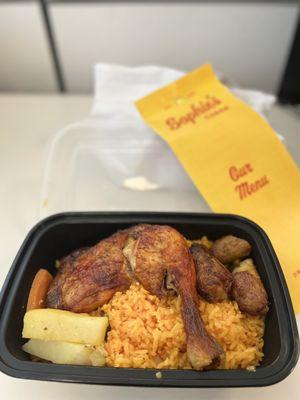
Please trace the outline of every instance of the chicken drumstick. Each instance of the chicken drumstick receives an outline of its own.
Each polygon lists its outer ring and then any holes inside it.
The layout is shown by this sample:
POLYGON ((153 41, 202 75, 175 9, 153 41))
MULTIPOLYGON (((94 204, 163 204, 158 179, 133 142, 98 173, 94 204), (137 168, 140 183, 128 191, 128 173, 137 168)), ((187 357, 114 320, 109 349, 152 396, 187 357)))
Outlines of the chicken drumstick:
POLYGON ((195 369, 201 369, 212 364, 216 365, 218 363, 223 350, 216 340, 207 332, 199 313, 198 304, 198 298, 196 290, 196 277, 194 264, 185 239, 179 232, 169 226, 151 225, 146 225, 142 231, 136 233, 134 229, 130 233, 127 246, 124 249, 124 253, 127 257, 137 280, 142 284, 145 289, 161 298, 166 293, 165 282, 167 275, 169 275, 169 281, 181 297, 182 301, 182 316, 185 328, 187 339, 187 352, 189 360, 195 369))

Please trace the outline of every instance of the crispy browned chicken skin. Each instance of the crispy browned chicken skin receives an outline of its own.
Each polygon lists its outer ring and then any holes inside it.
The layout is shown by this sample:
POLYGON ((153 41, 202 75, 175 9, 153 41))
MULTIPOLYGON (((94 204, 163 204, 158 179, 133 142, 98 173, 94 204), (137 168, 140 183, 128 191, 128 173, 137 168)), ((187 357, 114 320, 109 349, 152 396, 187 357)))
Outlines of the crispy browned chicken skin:
POLYGON ((187 339, 187 355, 194 369, 201 369, 217 363, 223 351, 220 345, 206 330, 199 313, 196 286, 196 277, 194 264, 185 239, 179 232, 169 226, 149 225, 139 225, 117 233, 109 238, 102 241, 90 249, 75 253, 63 259, 58 273, 53 281, 48 294, 47 303, 48 307, 65 309, 77 312, 89 312, 109 301, 115 292, 126 290, 134 280, 138 280, 149 292, 159 297, 165 296, 165 282, 167 275, 182 299, 182 313, 187 339))
POLYGON ((243 259, 249 255, 251 251, 251 247, 250 243, 245 240, 231 235, 227 235, 215 241, 212 246, 210 250, 213 256, 217 258, 222 264, 228 264, 233 262, 239 259, 243 259))
POLYGON ((50 286, 47 297, 47 307, 68 310, 75 312, 90 312, 109 301, 116 292, 125 290, 129 288, 132 282, 132 278, 127 269, 127 263, 122 250, 127 241, 128 235, 128 231, 122 231, 115 234, 108 238, 101 241, 96 245, 88 249, 76 251, 70 255, 62 259, 58 272, 50 286))
POLYGON ((200 244, 194 243, 190 248, 196 268, 197 282, 197 289, 200 295, 210 302, 216 302, 228 299, 228 294, 231 288, 233 277, 229 270, 214 257, 211 255, 206 247, 200 244))

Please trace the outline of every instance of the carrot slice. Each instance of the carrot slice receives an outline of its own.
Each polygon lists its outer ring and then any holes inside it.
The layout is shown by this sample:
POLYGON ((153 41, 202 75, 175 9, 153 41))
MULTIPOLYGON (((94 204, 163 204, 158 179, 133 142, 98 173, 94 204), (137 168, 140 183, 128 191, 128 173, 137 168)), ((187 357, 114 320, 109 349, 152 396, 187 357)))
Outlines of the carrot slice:
POLYGON ((45 302, 47 294, 50 284, 53 279, 52 275, 48 271, 44 269, 40 269, 36 274, 31 287, 28 299, 27 306, 27 311, 35 309, 45 308, 45 302))

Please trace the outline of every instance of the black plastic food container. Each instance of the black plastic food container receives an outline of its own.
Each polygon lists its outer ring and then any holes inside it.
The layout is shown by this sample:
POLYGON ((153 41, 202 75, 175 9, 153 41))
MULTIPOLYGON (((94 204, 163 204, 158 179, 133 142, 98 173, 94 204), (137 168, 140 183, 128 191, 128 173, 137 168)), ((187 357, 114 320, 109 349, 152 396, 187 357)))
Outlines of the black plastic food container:
POLYGON ((297 361, 299 342, 296 323, 287 287, 278 261, 271 244, 264 231, 251 221, 237 216, 221 214, 138 213, 65 213, 52 216, 38 223, 27 236, 13 264, 2 289, 0 300, 0 369, 6 374, 20 378, 83 383, 117 385, 188 387, 217 387, 262 386, 273 384, 283 379, 291 372, 297 361), (102 238, 109 236, 117 230, 139 223, 167 224, 173 226, 189 239, 198 238, 204 235, 214 239, 226 234, 232 234, 247 239, 253 246, 252 256, 268 293, 271 304, 270 310, 266 318, 264 357, 262 364, 254 373, 243 370, 214 370, 201 372, 189 370, 161 370, 161 378, 156 377, 157 370, 59 365, 31 362, 28 355, 20 348, 24 342, 21 336, 24 313, 31 284, 37 270, 42 267, 55 274, 55 261, 77 248, 94 244, 102 238))

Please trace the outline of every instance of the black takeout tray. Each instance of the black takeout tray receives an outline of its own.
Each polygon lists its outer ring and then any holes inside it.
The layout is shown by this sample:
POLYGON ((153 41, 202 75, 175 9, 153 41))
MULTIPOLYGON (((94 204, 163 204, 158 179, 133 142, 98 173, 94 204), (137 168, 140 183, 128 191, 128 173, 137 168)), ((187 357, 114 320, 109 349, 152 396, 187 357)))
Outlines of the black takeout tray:
POLYGON ((297 362, 299 347, 299 341, 294 313, 282 271, 269 239, 261 228, 247 219, 232 215, 219 214, 165 213, 87 213, 80 212, 55 215, 41 221, 30 231, 14 261, 2 289, 0 299, 0 370, 9 375, 20 378, 81 383, 116 385, 187 387, 229 387, 270 385, 282 380, 291 372, 297 362), (176 228, 190 240, 206 235, 213 240, 225 234, 232 234, 247 239, 253 246, 252 255, 267 291, 271 303, 270 310, 266 318, 264 357, 262 364, 254 373, 243 370, 213 370, 200 372, 193 370, 163 370, 161 379, 156 378, 157 369, 139 369, 60 365, 32 362, 20 346, 25 342, 21 337, 23 319, 30 287, 35 274, 39 268, 43 267, 55 274, 55 261, 77 248, 94 244, 118 230, 139 223, 167 224, 176 228))

